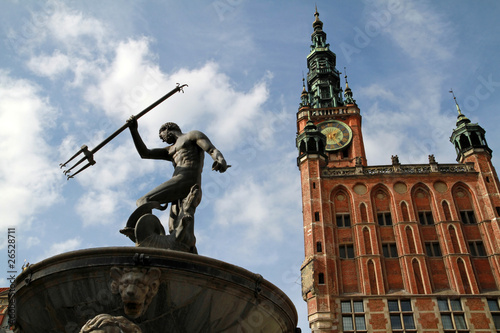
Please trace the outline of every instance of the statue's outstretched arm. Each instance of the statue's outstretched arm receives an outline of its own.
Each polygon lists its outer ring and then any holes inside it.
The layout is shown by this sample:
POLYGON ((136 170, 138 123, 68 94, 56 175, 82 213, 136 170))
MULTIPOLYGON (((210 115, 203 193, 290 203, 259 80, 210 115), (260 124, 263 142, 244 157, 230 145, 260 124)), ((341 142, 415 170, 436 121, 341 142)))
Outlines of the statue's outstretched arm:
POLYGON ((203 133, 198 131, 191 131, 190 133, 196 141, 197 145, 199 146, 213 158, 214 162, 211 169, 218 171, 222 173, 226 171, 228 167, 227 163, 222 154, 210 141, 207 136, 203 133))

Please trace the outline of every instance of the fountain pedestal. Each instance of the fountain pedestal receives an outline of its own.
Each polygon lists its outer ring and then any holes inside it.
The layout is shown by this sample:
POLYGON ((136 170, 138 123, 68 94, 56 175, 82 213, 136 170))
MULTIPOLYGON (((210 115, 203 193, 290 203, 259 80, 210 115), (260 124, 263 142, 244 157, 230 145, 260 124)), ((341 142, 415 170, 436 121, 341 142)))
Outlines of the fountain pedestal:
MULTIPOLYGON (((82 250, 60 254, 30 266, 17 277, 16 284, 16 320, 18 331, 25 333, 56 332, 78 332, 91 319, 105 314, 129 323, 135 330, 129 332, 155 333, 162 332, 262 332, 269 333, 296 332, 297 318, 296 310, 287 296, 275 286, 258 275, 236 266, 221 261, 198 255, 170 250, 136 247, 109 247, 82 250)), ((95 330, 95 332, 115 332, 111 330, 95 330)))

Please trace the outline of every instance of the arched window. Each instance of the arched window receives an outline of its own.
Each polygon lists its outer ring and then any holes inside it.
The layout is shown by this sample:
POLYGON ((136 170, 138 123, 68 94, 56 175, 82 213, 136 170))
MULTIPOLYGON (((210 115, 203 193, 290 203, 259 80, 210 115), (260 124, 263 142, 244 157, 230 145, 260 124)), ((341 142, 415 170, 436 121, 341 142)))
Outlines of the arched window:
POLYGON ((363 235, 365 247, 366 254, 372 254, 372 248, 371 244, 370 231, 367 227, 363 228, 363 235))
POLYGON ((430 195, 427 189, 421 187, 416 189, 413 193, 413 199, 415 206, 417 212, 418 220, 422 225, 433 225, 434 223, 433 212, 432 214, 430 195))
POLYGON ((409 226, 407 226, 405 230, 409 247, 409 253, 416 253, 416 250, 414 237, 412 228, 409 226))
POLYGON ((362 222, 368 222, 367 211, 366 205, 365 203, 361 203, 360 207, 361 217, 362 222))
POLYGON ((450 225, 448 229, 449 231, 452 244, 452 253, 461 253, 456 230, 453 226, 450 225))
POLYGON ((470 193, 466 187, 462 186, 456 186, 453 190, 453 197, 455 201, 456 205, 458 209, 461 221, 466 224, 473 224, 477 223, 477 221, 472 202, 470 193))
POLYGON ((450 207, 446 201, 443 201, 442 203, 442 207, 444 212, 445 218, 446 221, 450 221, 452 220, 451 215, 450 207))
POLYGON ((389 226, 393 225, 390 204, 390 197, 387 191, 384 188, 380 187, 377 189, 375 189, 372 195, 372 200, 374 204, 373 206, 375 207, 377 215, 377 221, 379 225, 384 226, 389 226))
POLYGON ((340 189, 333 194, 334 209, 335 213, 336 223, 337 227, 351 227, 351 215, 350 202, 349 197, 347 193, 344 189, 340 189))
POLYGON ((403 221, 410 221, 408 209, 408 206, 405 201, 401 202, 401 207, 403 219, 403 221))
POLYGON ((380 294, 378 292, 377 283, 374 265, 373 260, 368 260, 367 266, 370 283, 370 291, 372 295, 376 295, 380 294))
POLYGON ((460 258, 458 258, 457 263, 460 275, 465 291, 466 294, 471 294, 472 292, 470 284, 465 265, 464 261, 460 258))
POLYGON ((417 259, 413 259, 412 264, 413 270, 414 272, 417 289, 417 293, 419 294, 423 294, 425 293, 424 290, 422 278, 422 274, 420 266, 420 264, 417 259))

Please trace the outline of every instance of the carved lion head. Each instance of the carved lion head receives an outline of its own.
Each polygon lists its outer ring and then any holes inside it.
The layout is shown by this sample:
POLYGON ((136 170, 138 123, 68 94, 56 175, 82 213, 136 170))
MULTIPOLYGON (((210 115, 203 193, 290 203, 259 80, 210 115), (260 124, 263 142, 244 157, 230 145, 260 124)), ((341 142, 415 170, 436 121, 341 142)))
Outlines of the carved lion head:
POLYGON ((112 293, 117 294, 119 293, 122 299, 124 306, 124 311, 127 316, 131 318, 137 318, 144 314, 152 300, 158 291, 160 283, 159 279, 161 274, 160 270, 157 268, 124 268, 112 267, 110 274, 112 279, 111 286, 112 293))

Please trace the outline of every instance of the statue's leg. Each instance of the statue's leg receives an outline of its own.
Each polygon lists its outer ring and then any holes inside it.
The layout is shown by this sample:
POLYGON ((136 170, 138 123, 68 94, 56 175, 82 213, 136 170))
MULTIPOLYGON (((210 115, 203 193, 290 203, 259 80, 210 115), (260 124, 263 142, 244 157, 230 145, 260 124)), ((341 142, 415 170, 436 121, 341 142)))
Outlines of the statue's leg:
POLYGON ((148 202, 155 201, 159 202, 163 204, 168 203, 175 202, 186 197, 189 193, 191 186, 195 184, 195 183, 191 177, 186 177, 180 174, 173 177, 169 180, 160 185, 149 192, 142 197, 136 202, 138 207, 148 202))

